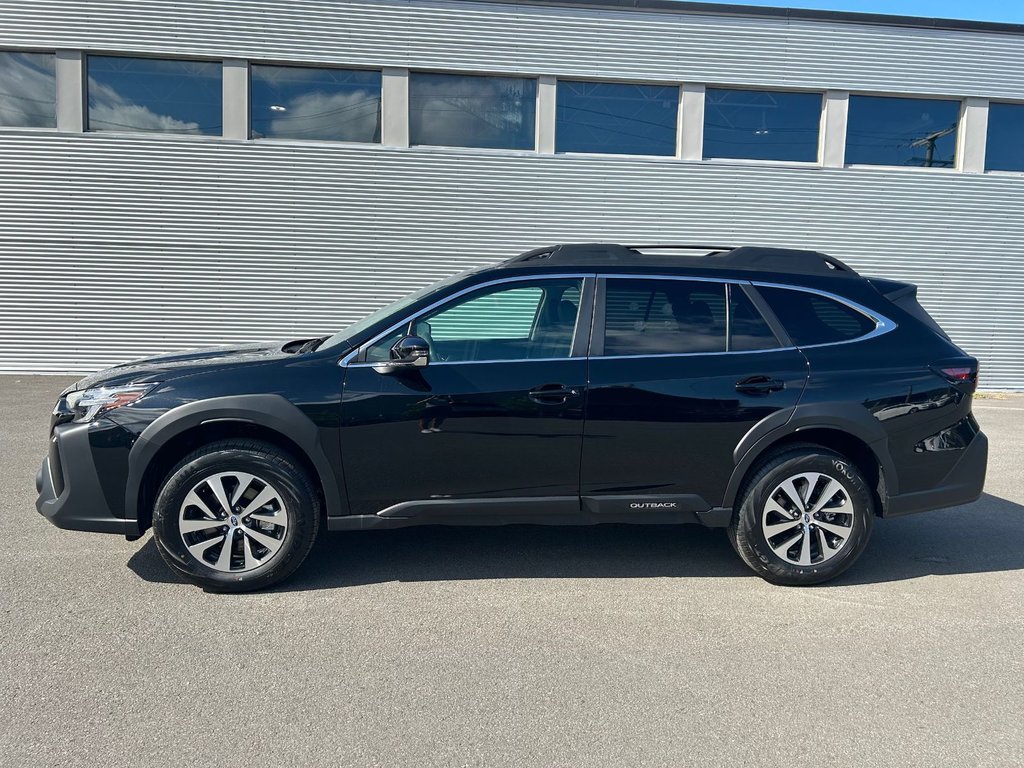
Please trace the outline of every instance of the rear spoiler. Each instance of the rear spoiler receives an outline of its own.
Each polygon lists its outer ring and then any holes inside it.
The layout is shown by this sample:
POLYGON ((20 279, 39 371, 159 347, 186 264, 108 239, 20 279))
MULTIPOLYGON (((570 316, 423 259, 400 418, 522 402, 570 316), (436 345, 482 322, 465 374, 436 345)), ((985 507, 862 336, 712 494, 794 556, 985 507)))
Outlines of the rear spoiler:
POLYGON ((911 283, 881 278, 867 277, 868 282, 884 297, 901 309, 920 321, 943 338, 951 341, 948 335, 918 302, 917 295, 917 286, 911 283))

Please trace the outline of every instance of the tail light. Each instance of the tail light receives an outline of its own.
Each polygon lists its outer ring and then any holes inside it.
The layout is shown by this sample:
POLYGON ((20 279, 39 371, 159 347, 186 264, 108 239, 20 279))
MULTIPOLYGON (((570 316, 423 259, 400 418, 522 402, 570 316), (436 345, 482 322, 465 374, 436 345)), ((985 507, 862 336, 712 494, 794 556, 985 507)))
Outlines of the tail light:
POLYGON ((979 365, 975 358, 963 357, 943 360, 933 363, 929 368, 951 383, 969 392, 975 391, 978 381, 979 365))

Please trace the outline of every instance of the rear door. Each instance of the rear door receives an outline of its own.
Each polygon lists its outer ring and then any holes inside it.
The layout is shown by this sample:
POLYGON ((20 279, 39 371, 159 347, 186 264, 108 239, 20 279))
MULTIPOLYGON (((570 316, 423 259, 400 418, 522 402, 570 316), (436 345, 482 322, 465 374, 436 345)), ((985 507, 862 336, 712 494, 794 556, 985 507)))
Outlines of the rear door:
POLYGON ((758 298, 744 288, 744 283, 673 277, 609 276, 599 279, 591 354, 580 485, 585 508, 603 513, 626 514, 662 509, 675 512, 701 511, 721 504, 734 463, 733 451, 744 435, 760 420, 798 403, 808 375, 805 356, 778 338, 757 308, 758 298))

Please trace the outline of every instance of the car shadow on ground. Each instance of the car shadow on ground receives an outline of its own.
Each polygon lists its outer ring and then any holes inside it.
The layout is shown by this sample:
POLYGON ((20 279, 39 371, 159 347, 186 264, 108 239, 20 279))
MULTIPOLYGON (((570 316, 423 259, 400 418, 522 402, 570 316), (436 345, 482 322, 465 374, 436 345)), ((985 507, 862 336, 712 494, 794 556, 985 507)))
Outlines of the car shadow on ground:
MULTIPOLYGON (((559 527, 517 525, 494 527, 452 527, 434 526, 386 531, 328 533, 322 536, 299 572, 275 591, 302 591, 391 582, 540 578, 755 577, 733 551, 723 531, 693 526, 646 526, 614 525, 559 527)), ((1024 569, 1024 505, 986 494, 976 504, 876 523, 871 543, 859 562, 841 578, 820 587, 888 582, 934 575, 952 575, 1024 569)), ((170 583, 179 582, 160 559, 151 538, 128 560, 128 567, 146 581, 170 583)))

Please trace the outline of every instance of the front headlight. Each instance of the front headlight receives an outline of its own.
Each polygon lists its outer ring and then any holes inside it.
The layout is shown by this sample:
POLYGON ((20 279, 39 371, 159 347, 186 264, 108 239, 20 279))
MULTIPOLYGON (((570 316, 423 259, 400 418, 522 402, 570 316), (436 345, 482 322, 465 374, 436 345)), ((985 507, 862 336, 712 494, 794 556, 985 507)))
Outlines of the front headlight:
POLYGON ((74 412, 73 422, 78 423, 83 423, 92 421, 99 415, 106 412, 135 402, 144 396, 155 387, 157 383, 150 383, 108 387, 101 387, 68 393, 65 398, 68 408, 74 412))

